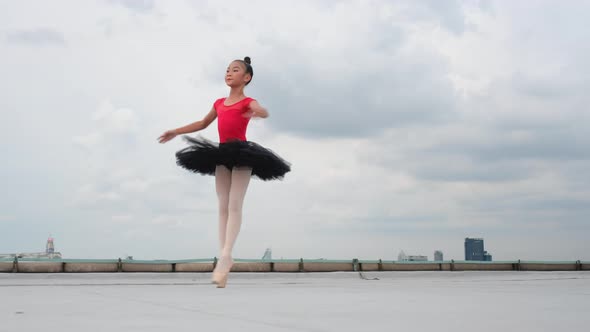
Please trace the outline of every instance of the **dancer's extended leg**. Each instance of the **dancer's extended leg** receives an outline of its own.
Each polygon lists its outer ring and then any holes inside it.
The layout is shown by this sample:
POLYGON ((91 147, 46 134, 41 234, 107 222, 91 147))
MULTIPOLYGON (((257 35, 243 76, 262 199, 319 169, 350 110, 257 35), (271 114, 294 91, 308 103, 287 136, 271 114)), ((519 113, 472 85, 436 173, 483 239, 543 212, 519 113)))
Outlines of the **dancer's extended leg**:
MULTIPOLYGON (((252 171, 250 168, 234 168, 231 172, 229 193, 227 205, 221 205, 223 195, 220 195, 220 244, 223 243, 220 260, 218 262, 213 274, 213 282, 217 283, 217 287, 225 287, 228 274, 233 264, 232 251, 241 227, 242 219, 242 208, 244 199, 250 179, 252 171), (226 223, 222 223, 223 209, 227 209, 227 216, 226 223), (225 234, 225 240, 221 240, 222 232, 222 224, 225 234)), ((224 188, 220 183, 219 187, 224 188)), ((222 175, 222 170, 218 172, 222 175)), ((225 177, 220 176, 220 180, 225 177)), ((222 193, 226 192, 221 190, 222 193)))
POLYGON ((232 251, 241 227, 242 219, 242 208, 244 199, 252 173, 252 168, 233 168, 231 176, 231 184, 229 196, 229 203, 228 210, 229 214, 226 231, 226 236, 223 250, 222 251, 222 257, 227 256, 231 257, 232 251))
POLYGON ((216 190, 218 199, 219 207, 219 225, 218 225, 219 247, 220 253, 223 249, 225 244, 226 234, 226 230, 229 212, 228 213, 231 181, 231 171, 226 167, 222 165, 217 165, 215 172, 215 178, 216 190))

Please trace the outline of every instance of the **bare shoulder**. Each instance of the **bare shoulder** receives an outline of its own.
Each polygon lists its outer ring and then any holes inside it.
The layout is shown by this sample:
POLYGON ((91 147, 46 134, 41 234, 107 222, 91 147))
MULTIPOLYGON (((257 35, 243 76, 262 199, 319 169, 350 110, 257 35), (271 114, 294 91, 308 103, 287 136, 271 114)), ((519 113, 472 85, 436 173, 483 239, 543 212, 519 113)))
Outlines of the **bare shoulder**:
POLYGON ((226 98, 224 97, 220 98, 218 98, 213 104, 213 109, 217 109, 218 105, 219 105, 224 102, 226 98))

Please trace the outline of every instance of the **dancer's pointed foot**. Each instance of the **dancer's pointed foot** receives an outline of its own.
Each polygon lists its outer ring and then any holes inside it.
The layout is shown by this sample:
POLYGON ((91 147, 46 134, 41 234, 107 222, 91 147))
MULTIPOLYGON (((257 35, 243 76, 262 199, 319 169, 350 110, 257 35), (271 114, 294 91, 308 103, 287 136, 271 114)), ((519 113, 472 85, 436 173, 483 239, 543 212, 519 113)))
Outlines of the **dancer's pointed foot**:
POLYGON ((215 287, 220 288, 225 288, 229 274, 230 273, 222 273, 215 282, 218 285, 215 287))
POLYGON ((217 284, 217 288, 225 288, 225 287, 229 273, 234 262, 231 256, 222 256, 217 263, 216 267, 213 272, 212 277, 212 283, 217 284))

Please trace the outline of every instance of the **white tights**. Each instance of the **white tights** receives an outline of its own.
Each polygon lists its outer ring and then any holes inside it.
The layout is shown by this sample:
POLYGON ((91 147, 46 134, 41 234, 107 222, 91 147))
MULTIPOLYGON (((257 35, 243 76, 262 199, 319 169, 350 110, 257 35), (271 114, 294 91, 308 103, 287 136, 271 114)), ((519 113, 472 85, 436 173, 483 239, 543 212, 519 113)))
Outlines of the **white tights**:
POLYGON ((242 208, 244 199, 251 176, 252 168, 241 168, 235 167, 231 170, 224 166, 218 165, 215 171, 215 178, 216 188, 219 204, 219 240, 221 257, 230 257, 240 229, 242 221, 242 208))

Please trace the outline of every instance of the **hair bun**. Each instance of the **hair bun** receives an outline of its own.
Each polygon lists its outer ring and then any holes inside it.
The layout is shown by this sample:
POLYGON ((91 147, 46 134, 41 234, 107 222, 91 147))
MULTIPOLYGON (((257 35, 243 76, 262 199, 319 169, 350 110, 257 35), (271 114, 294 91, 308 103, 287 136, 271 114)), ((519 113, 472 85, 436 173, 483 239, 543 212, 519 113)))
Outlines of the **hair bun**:
POLYGON ((250 57, 246 56, 244 59, 244 62, 248 64, 251 64, 251 60, 250 57))

